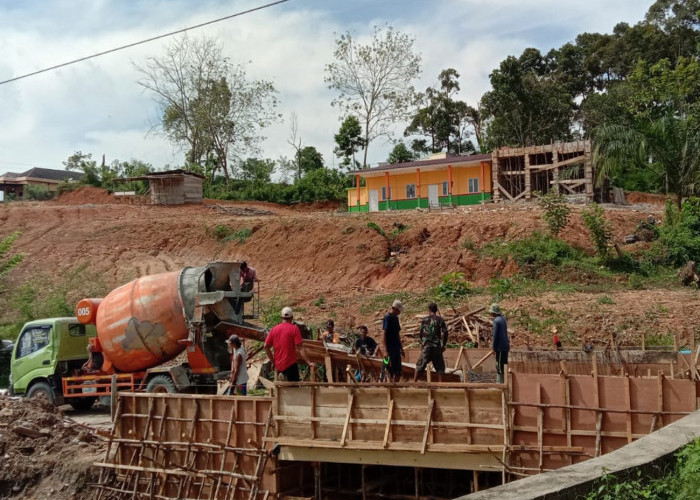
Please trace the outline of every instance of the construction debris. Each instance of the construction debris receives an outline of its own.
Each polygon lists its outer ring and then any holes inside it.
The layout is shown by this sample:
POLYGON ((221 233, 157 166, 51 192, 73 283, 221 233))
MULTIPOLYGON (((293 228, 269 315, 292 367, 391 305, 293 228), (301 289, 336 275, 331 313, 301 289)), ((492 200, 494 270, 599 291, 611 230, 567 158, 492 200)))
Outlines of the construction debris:
POLYGON ((89 484, 97 478, 97 472, 91 464, 103 454, 103 443, 93 431, 67 418, 51 403, 0 396, 0 482, 0 497, 47 498, 54 500, 66 500, 75 498, 81 493, 89 491, 89 484))
POLYGON ((207 205, 208 208, 218 213, 227 214, 238 216, 260 216, 273 215, 274 212, 267 210, 246 206, 234 206, 212 205, 207 205))

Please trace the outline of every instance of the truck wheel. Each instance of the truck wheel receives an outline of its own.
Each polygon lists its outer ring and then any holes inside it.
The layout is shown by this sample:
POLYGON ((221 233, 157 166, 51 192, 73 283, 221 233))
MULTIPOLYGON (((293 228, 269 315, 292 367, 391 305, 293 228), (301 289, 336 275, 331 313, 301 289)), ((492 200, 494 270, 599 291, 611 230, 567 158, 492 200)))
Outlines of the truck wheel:
POLYGON ((168 376, 158 375, 152 378, 148 383, 146 387, 146 392, 153 393, 174 393, 178 392, 176 387, 173 381, 168 376))
POLYGON ((97 398, 95 397, 82 397, 80 398, 70 398, 69 404, 76 410, 81 411, 90 409, 94 404, 97 398))
POLYGON ((54 404, 55 399, 53 391, 49 385, 45 382, 38 382, 31 386, 27 393, 26 397, 29 399, 39 399, 54 404))

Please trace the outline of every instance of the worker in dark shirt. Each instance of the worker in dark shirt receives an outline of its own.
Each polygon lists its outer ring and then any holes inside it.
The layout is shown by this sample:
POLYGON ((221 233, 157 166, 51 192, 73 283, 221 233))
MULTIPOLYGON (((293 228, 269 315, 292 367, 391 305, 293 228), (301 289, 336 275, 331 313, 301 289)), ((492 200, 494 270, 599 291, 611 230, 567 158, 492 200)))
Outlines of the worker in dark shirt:
POLYGON ((493 317, 493 341, 492 348, 496 356, 497 382, 504 383, 504 368, 508 363, 508 353, 510 349, 507 331, 507 324, 497 303, 493 303, 488 311, 493 317))
POLYGON ((383 343, 382 352, 385 354, 384 363, 390 379, 397 383, 400 380, 402 371, 402 359, 405 355, 400 336, 400 332, 401 328, 398 316, 404 311, 404 307, 400 300, 394 300, 391 309, 385 316, 383 320, 383 343))
POLYGON ((360 333, 360 337, 355 341, 353 352, 358 352, 364 356, 376 356, 377 344, 375 340, 368 336, 368 330, 366 326, 363 325, 359 327, 360 333))
POLYGON ((414 383, 426 371, 428 363, 432 363, 433 367, 438 375, 438 382, 442 382, 442 376, 445 372, 445 364, 443 354, 446 347, 448 335, 448 330, 444 319, 438 315, 438 305, 434 302, 429 304, 428 309, 429 315, 422 320, 419 332, 419 336, 422 346, 421 353, 418 360, 414 374, 414 383))

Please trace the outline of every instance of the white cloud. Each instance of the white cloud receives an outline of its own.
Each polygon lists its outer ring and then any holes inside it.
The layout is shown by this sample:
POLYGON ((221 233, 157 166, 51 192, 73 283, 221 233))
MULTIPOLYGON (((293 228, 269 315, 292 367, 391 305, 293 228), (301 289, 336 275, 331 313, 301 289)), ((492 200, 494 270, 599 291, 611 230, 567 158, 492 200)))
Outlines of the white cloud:
MULTIPOLYGON (((443 0, 439 2, 358 0, 354 2, 295 1, 204 28, 191 35, 218 35, 233 62, 250 62, 248 76, 272 80, 280 91, 281 111, 286 120, 265 130, 264 156, 292 155, 288 142, 290 112, 297 112, 300 134, 305 144, 316 146, 332 164, 333 135, 339 127, 338 113, 330 105, 333 95, 323 82, 324 66, 331 61, 335 34, 349 29, 365 36, 374 24, 389 23, 414 35, 424 63, 424 73, 417 86, 420 90, 434 83, 440 70, 454 66, 461 74, 462 98, 474 104, 488 87, 488 75, 508 54, 519 54, 526 46, 535 46, 545 52, 585 31, 610 31, 618 21, 639 21, 648 7, 637 0, 556 2, 552 0, 443 0)), ((143 62, 146 57, 159 54, 168 40, 161 40, 2 86, 0 90, 0 169, 22 170, 7 161, 55 167, 75 150, 122 159, 135 157, 159 166, 181 163, 182 154, 157 135, 146 134, 156 117, 155 105, 135 82, 138 76, 130 62, 143 62)), ((12 4, 0 3, 0 80, 241 10, 259 2, 211 0, 194 3, 186 0, 133 1, 56 0, 49 2, 33 0, 12 4)), ((384 160, 391 146, 379 143, 371 145, 369 159, 373 162, 384 160)), ((403 126, 395 127, 399 137, 403 126)))

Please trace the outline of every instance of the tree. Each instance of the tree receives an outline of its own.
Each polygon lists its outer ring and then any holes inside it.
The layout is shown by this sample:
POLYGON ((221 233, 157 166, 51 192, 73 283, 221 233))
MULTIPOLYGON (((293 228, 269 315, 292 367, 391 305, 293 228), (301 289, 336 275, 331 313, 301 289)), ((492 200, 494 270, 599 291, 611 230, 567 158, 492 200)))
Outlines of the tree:
POLYGON ((364 127, 364 147, 363 168, 367 168, 367 156, 369 144, 375 139, 382 136, 390 136, 389 125, 406 118, 409 107, 414 101, 415 92, 411 82, 420 75, 421 56, 413 51, 414 38, 395 30, 390 26, 383 28, 375 27, 371 42, 366 45, 359 44, 350 32, 341 35, 335 42, 334 56, 336 61, 327 65, 325 81, 330 89, 338 91, 339 95, 331 104, 339 107, 345 114, 358 116, 364 127))
MULTIPOLYGON (((472 123, 474 109, 469 107, 465 102, 454 98, 460 87, 458 81, 460 75, 455 69, 449 68, 441 72, 438 78, 439 87, 429 87, 418 98, 421 105, 405 130, 404 135, 416 134, 428 137, 430 141, 429 152, 436 152, 445 151, 458 154, 468 151, 473 151, 474 147, 467 139, 470 134, 468 128, 472 123)), ((422 142, 413 142, 419 151, 424 147, 422 142)))
POLYGON ((79 170, 83 172, 84 176, 82 180, 83 183, 94 186, 99 187, 101 184, 100 174, 96 162, 92 158, 92 153, 84 154, 80 151, 76 151, 63 162, 66 170, 79 170))
POLYGON ((301 151, 299 157, 299 167, 304 174, 307 174, 312 171, 324 168, 324 163, 322 155, 314 146, 306 146, 301 151))
POLYGON ((675 193, 677 206, 680 209, 683 198, 700 193, 700 129, 691 116, 679 116, 669 114, 654 120, 638 119, 631 126, 623 125, 606 125, 599 128, 595 135, 594 161, 597 167, 598 183, 630 166, 641 165, 655 173, 664 184, 668 193, 675 193))
POLYGON ((184 36, 173 40, 162 57, 150 57, 144 66, 134 65, 143 77, 137 82, 151 92, 160 109, 161 117, 155 128, 174 144, 187 149, 186 162, 199 164, 215 159, 214 165, 222 170, 227 179, 229 175, 228 161, 247 152, 256 152, 258 144, 264 139, 260 132, 279 116, 274 112, 277 105, 276 90, 272 83, 267 81, 248 81, 244 67, 232 64, 223 54, 221 45, 213 38, 192 39, 184 36))
POLYGON ((291 123, 290 126, 290 135, 287 141, 295 150, 294 159, 294 163, 296 170, 295 178, 297 179, 301 178, 302 174, 301 163, 302 141, 298 134, 298 118, 296 113, 292 111, 290 118, 291 123))
POLYGON ((567 92, 565 87, 554 78, 545 76, 546 66, 542 57, 536 49, 526 49, 519 59, 512 56, 503 61, 498 69, 492 72, 490 79, 493 88, 482 97, 483 111, 488 118, 487 125, 487 140, 489 147, 498 147, 506 145, 530 146, 537 144, 549 143, 553 140, 570 140, 574 105, 571 95, 567 92))
POLYGON ((336 144, 334 152, 337 157, 343 159, 340 165, 349 170, 357 168, 357 162, 354 155, 366 144, 362 135, 362 128, 357 117, 353 115, 348 115, 343 121, 338 133, 334 137, 336 144))
POLYGON ((398 141, 395 145, 389 155, 387 161, 391 164, 401 163, 413 161, 417 158, 414 153, 408 149, 403 141, 398 141))
POLYGON ((276 164, 274 160, 268 159, 249 158, 244 161, 240 162, 237 168, 240 179, 259 184, 269 183, 271 180, 271 176, 275 170, 276 164))

